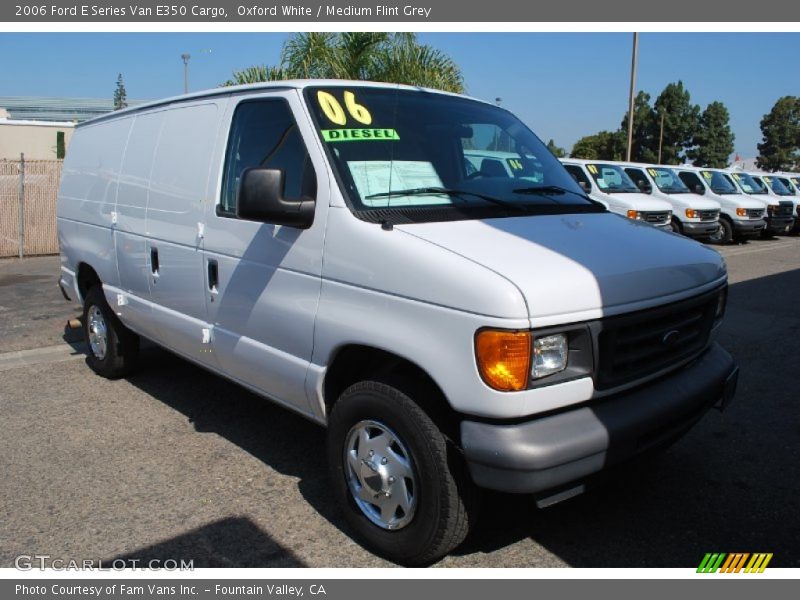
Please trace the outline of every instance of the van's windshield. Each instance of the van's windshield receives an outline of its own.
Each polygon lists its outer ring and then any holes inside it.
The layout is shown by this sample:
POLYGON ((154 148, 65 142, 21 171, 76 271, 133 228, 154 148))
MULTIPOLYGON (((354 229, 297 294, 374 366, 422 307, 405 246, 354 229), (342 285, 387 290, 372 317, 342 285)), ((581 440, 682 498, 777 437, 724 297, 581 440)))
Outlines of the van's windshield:
POLYGON ((792 196, 793 192, 784 185, 778 178, 770 176, 764 176, 763 179, 770 187, 773 192, 777 195, 782 196, 792 196))
POLYGON ((749 175, 745 173, 733 173, 732 175, 733 179, 737 182, 742 191, 750 195, 762 195, 767 194, 767 190, 757 182, 749 175))
POLYGON ((735 194, 739 194, 740 192, 730 179, 723 173, 715 171, 702 170, 701 173, 708 185, 714 193, 722 195, 735 194))
POLYGON ((648 167, 647 171, 661 192, 668 194, 682 194, 691 193, 689 189, 672 169, 661 167, 648 167))
POLYGON ((600 190, 606 193, 636 193, 640 191, 636 185, 622 168, 616 165, 597 163, 585 165, 587 169, 592 176, 600 190))
POLYGON ((480 102, 455 96, 412 90, 353 86, 349 87, 310 87, 305 90, 306 101, 349 206, 360 217, 372 221, 395 220, 427 221, 546 214, 604 212, 603 206, 589 199, 560 163, 528 128, 508 111, 480 102))

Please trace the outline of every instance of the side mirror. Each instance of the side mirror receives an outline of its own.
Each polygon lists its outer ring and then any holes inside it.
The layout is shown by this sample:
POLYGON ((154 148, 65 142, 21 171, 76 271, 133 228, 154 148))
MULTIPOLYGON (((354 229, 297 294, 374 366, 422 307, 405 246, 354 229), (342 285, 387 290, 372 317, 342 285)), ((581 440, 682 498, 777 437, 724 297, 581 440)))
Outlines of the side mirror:
POLYGON ((637 186, 640 191, 646 194, 652 194, 653 189, 651 184, 644 180, 637 180, 637 186))
POLYGON ((583 191, 587 194, 591 194, 591 189, 590 185, 588 181, 578 181, 579 185, 583 191))
POLYGON ((697 185, 696 183, 692 189, 692 190, 695 194, 702 195, 706 194, 705 193, 705 189, 703 185, 699 183, 697 185))
POLYGON ((243 171, 238 191, 236 212, 237 216, 242 219, 292 227, 303 229, 307 229, 313 224, 315 209, 315 202, 313 198, 305 197, 298 199, 286 199, 282 197, 284 185, 284 172, 278 169, 248 168, 243 171))

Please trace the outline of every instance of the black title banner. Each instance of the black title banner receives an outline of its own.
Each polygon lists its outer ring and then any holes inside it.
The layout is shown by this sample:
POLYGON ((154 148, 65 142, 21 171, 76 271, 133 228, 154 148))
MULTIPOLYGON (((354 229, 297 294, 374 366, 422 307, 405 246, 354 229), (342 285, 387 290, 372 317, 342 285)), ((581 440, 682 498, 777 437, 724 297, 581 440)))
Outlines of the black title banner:
POLYGON ((779 23, 778 30, 796 30, 800 17, 800 3, 787 3, 783 0, 760 0, 757 10, 743 0, 727 0, 722 11, 718 0, 672 0, 667 4, 650 0, 614 0, 610 3, 593 0, 573 0, 567 3, 544 0, 416 0, 383 3, 367 0, 343 0, 280 2, 273 0, 99 0, 13 0, 0 4, 0 20, 10 22, 328 22, 462 22, 466 23, 485 22, 767 22, 779 23))

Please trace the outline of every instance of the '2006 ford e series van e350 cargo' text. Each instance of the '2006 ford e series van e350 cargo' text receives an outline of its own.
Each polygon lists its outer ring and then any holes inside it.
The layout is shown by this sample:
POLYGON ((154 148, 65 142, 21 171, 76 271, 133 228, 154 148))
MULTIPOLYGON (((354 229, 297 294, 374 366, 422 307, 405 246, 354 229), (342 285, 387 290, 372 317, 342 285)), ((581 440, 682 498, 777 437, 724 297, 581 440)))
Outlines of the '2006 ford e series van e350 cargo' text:
POLYGON ((608 211, 586 195, 539 139, 515 115, 494 105, 461 96, 397 85, 334 81, 289 81, 213 90, 119 111, 77 126, 65 164, 58 204, 62 291, 83 305, 89 365, 103 377, 121 377, 133 367, 140 335, 325 426, 333 493, 358 539, 377 552, 403 564, 428 564, 463 541, 476 514, 476 487, 536 495, 543 504, 567 497, 608 467, 678 438, 712 405, 724 406, 734 393, 738 371, 732 357, 714 341, 725 310, 727 275, 721 256, 701 244, 608 211), (475 151, 500 152, 510 168, 497 168, 497 157, 474 164, 475 151))

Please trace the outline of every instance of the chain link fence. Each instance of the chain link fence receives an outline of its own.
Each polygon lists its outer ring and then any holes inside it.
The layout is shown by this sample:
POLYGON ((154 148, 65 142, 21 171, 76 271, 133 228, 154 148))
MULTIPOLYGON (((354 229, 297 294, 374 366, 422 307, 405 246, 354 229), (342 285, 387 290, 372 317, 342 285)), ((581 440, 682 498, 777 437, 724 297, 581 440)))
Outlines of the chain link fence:
POLYGON ((57 254, 59 250, 58 245, 56 222, 56 203, 63 161, 59 160, 26 160, 22 155, 19 160, 0 160, 0 257, 57 254))

